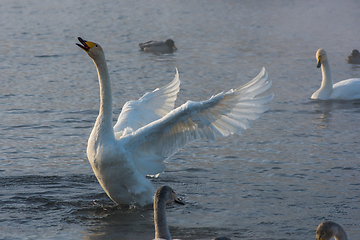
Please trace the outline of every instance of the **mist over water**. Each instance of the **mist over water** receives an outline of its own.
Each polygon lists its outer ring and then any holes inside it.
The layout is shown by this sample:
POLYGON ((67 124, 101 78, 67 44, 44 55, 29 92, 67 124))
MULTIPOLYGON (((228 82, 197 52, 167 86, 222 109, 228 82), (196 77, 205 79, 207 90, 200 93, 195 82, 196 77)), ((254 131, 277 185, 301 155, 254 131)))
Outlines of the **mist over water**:
POLYGON ((186 206, 168 205, 167 217, 172 237, 184 239, 211 239, 216 236, 228 236, 234 239, 314 239, 316 226, 323 220, 332 220, 342 225, 351 239, 360 239, 360 147, 360 102, 326 102, 310 100, 310 96, 321 86, 321 71, 316 68, 315 53, 319 47, 327 51, 334 82, 360 76, 360 66, 347 64, 345 60, 352 50, 360 47, 360 3, 356 1, 171 1, 70 1, 15 1, 5 0, 0 2, 0 26, 1 30, 0 59, 1 84, 0 93, 0 215, 0 239, 150 239, 154 238, 153 215, 151 207, 141 209, 115 206, 104 192, 94 176, 86 155, 87 140, 98 113, 99 103, 99 89, 95 66, 89 57, 75 45, 78 37, 97 42, 104 48, 112 83, 115 121, 126 101, 139 98, 146 92, 166 84, 174 78, 175 66, 179 69, 181 84, 176 107, 188 100, 205 100, 216 93, 240 86, 254 78, 265 67, 273 84, 270 90, 275 96, 268 111, 253 123, 252 127, 241 134, 219 139, 214 143, 203 141, 194 142, 167 160, 167 169, 157 178, 148 178, 156 188, 164 184, 171 186, 186 202, 186 206), (150 40, 165 40, 172 37, 178 49, 174 54, 158 55, 139 52, 138 43, 150 40))

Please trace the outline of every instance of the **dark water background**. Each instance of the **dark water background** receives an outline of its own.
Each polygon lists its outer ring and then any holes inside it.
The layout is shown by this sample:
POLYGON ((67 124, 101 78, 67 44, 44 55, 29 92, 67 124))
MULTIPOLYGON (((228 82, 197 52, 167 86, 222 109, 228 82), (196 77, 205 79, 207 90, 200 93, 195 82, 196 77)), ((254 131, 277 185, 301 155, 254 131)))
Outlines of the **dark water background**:
POLYGON ((95 67, 89 57, 75 45, 78 36, 100 43, 105 50, 112 82, 115 119, 124 103, 171 81, 176 66, 179 70, 182 83, 177 105, 189 100, 203 100, 218 92, 239 86, 251 80, 265 66, 273 83, 271 90, 275 95, 268 112, 255 122, 252 128, 242 134, 219 139, 216 143, 195 142, 168 160, 166 171, 157 178, 151 180, 155 187, 166 184, 174 188, 178 194, 185 199, 186 206, 168 206, 168 220, 172 237, 184 239, 210 239, 215 236, 226 235, 234 239, 314 239, 316 226, 323 220, 334 220, 344 227, 350 239, 360 239, 360 102, 323 102, 310 100, 310 95, 320 87, 321 73, 316 67, 315 54, 318 48, 324 48, 328 53, 334 81, 360 76, 360 67, 346 64, 345 60, 353 48, 360 48, 360 2, 355 0, 343 1, 284 1, 214 1, 159 0, 139 1, 48 1, 2 0, 0 4, 0 82, 0 239, 152 239, 154 235, 152 208, 136 209, 114 207, 97 182, 86 157, 86 143, 97 114, 99 105, 99 92, 95 67), (179 50, 175 54, 163 55, 146 54, 139 52, 137 44, 151 39, 162 40, 173 38, 179 50))

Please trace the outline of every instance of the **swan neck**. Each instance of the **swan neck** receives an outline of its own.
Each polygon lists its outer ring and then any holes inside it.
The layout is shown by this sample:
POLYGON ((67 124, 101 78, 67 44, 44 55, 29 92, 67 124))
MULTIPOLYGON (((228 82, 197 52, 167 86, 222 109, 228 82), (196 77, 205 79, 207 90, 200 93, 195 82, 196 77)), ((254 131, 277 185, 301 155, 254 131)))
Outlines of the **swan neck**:
POLYGON ((168 240, 171 239, 170 233, 168 227, 166 217, 166 203, 167 202, 159 200, 161 201, 155 199, 154 204, 154 213, 155 233, 155 239, 159 238, 168 240))
POLYGON ((322 74, 322 79, 321 88, 324 89, 332 89, 333 87, 333 83, 331 71, 329 63, 327 59, 325 60, 324 60, 321 66, 322 74))
POLYGON ((111 85, 107 66, 105 56, 98 60, 94 60, 94 62, 96 66, 100 88, 100 103, 99 114, 96 122, 96 126, 103 129, 103 130, 111 132, 113 135, 112 120, 113 109, 112 102, 112 96, 111 85))

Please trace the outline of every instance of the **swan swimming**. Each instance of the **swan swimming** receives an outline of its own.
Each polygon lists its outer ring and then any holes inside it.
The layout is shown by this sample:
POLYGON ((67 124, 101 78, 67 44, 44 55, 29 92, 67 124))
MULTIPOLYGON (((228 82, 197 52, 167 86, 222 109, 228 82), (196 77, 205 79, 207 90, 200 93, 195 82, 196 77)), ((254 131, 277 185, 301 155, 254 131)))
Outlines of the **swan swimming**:
POLYGON ((325 50, 319 49, 316 54, 317 64, 318 69, 321 67, 322 73, 322 81, 320 89, 315 92, 311 97, 311 99, 328 100, 351 100, 360 99, 360 78, 353 78, 341 81, 333 84, 332 76, 328 59, 325 50))
POLYGON ((139 43, 139 46, 141 50, 145 52, 162 53, 171 53, 175 50, 177 50, 177 48, 175 45, 174 41, 172 39, 168 39, 164 42, 165 41, 150 41, 142 43, 139 43))
POLYGON ((333 236, 335 239, 336 240, 347 240, 347 236, 345 230, 338 224, 334 222, 330 221, 323 221, 318 227, 316 231, 316 240, 330 240, 333 236))
POLYGON ((92 58, 97 70, 100 89, 100 106, 99 113, 89 138, 87 148, 87 157, 100 184, 108 196, 117 204, 133 204, 141 206, 152 203, 154 190, 150 181, 146 179, 146 175, 155 175, 165 170, 164 160, 170 157, 190 142, 197 139, 215 140, 215 136, 227 136, 231 134, 238 133, 251 126, 251 121, 256 119, 269 108, 265 105, 273 99, 273 94, 262 96, 257 96, 268 90, 271 85, 271 81, 267 79, 267 74, 264 67, 256 78, 241 87, 214 95, 208 101, 196 102, 189 101, 173 110, 180 84, 177 68, 174 80, 167 85, 145 94, 137 101, 128 101, 123 107, 116 124, 112 125, 112 117, 113 111, 111 85, 104 52, 101 46, 95 42, 86 41, 79 37, 80 44, 76 43, 92 58))

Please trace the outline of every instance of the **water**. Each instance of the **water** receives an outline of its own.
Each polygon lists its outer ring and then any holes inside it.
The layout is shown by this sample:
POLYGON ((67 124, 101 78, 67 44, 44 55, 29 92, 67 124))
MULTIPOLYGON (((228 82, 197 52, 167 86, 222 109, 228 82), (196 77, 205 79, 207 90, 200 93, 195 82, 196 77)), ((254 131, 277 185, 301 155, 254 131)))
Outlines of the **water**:
POLYGON ((360 47, 359 17, 360 5, 358 1, 179 1, 109 1, 102 3, 95 1, 45 1, 3 0, 0 4, 1 31, 0 58, 1 85, 0 96, 0 161, 0 214, 0 239, 152 239, 154 235, 151 208, 137 208, 115 207, 104 193, 94 176, 86 157, 86 143, 97 114, 99 99, 98 85, 95 67, 89 57, 75 45, 78 36, 100 43, 106 51, 114 96, 114 119, 118 116, 124 103, 171 81, 176 66, 179 70, 182 83, 177 105, 187 100, 203 100, 218 92, 239 86, 252 79, 265 66, 273 83, 271 90, 275 95, 268 112, 255 121, 252 128, 242 134, 219 139, 214 143, 199 141, 188 146, 168 160, 167 170, 156 179, 150 179, 156 188, 163 184, 171 185, 186 202, 185 206, 169 206, 167 213, 172 237, 186 239, 210 239, 215 236, 225 235, 235 239, 314 239, 316 226, 323 220, 332 220, 341 224, 347 232, 349 239, 360 239, 360 188, 359 135, 360 102, 323 102, 310 100, 310 96, 320 86, 321 72, 316 67, 315 52, 320 47, 327 51, 335 81, 360 76, 360 67, 346 64, 345 59, 352 49, 360 47), (146 54, 139 52, 137 44, 151 39, 162 40, 173 38, 179 50, 175 54, 163 55, 146 54))

